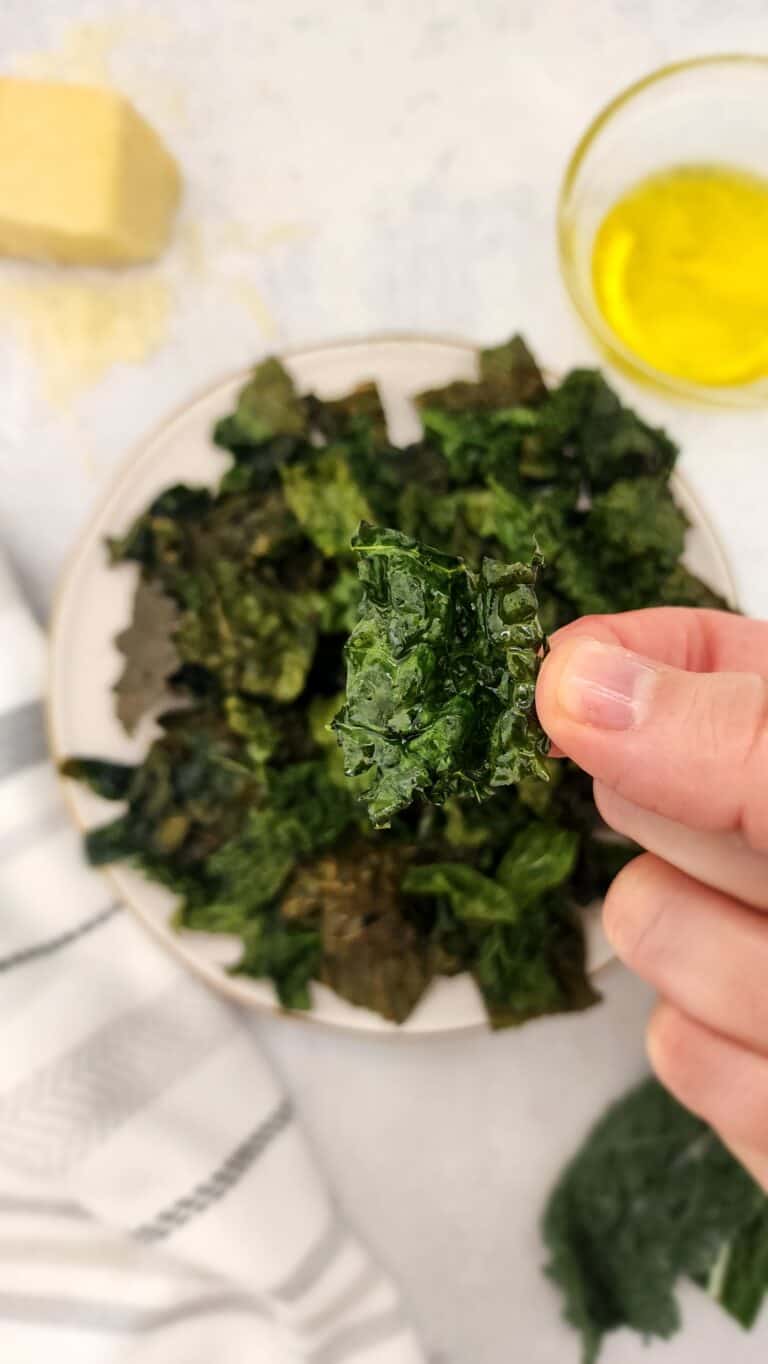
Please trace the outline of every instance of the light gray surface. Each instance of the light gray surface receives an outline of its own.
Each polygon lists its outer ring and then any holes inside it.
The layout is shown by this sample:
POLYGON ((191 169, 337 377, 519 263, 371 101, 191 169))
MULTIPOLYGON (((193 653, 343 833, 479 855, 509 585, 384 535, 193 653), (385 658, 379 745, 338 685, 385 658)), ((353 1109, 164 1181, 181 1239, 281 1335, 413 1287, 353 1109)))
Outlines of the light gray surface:
MULTIPOLYGON (((768 12, 762 0, 676 0, 594 0, 587 5, 529 0, 223 0, 214 8, 193 0, 154 0, 148 24, 134 6, 109 5, 111 75, 161 128, 182 162, 188 188, 185 218, 202 242, 203 263, 194 263, 189 226, 164 266, 178 296, 166 343, 141 366, 119 366, 62 412, 46 405, 38 372, 7 323, 0 325, 0 534, 43 612, 62 561, 116 463, 151 424, 217 375, 268 349, 381 331, 430 331, 493 341, 520 325, 553 369, 594 358, 567 305, 557 274, 552 218, 559 176, 575 140, 599 104, 630 80, 665 61, 694 53, 768 48, 768 12)), ((575 1343, 558 1321, 556 1298, 540 1275, 535 1215, 559 1161, 603 1103, 641 1072, 646 992, 612 967, 603 1008, 575 1021, 543 1021, 552 1041, 549 1073, 532 1075, 525 1064, 534 1028, 516 1034, 397 1046, 272 1021, 256 1024, 284 1075, 351 1216, 403 1281, 437 1364, 561 1364, 576 1359, 575 1343)), ((723 535, 750 611, 768 613, 768 538, 764 533, 766 417, 674 409, 646 394, 643 407, 667 422, 686 447, 685 468, 723 535)), ((768 1327, 744 1338, 694 1290, 684 1296, 688 1331, 664 1348, 618 1336, 605 1353, 606 1364, 764 1362, 768 1327)), ((0 50, 7 69, 17 53, 79 45, 72 24, 104 21, 104 0, 6 0, 0 13, 0 50)))

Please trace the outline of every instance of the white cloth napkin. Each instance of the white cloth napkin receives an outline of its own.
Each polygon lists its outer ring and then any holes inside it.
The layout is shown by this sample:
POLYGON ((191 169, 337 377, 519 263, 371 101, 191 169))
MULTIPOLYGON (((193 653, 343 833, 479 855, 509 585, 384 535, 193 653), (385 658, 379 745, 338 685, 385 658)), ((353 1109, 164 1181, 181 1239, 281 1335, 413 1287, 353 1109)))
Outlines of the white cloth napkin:
POLYGON ((291 1105, 259 1051, 250 1018, 185 973, 109 895, 105 880, 85 866, 47 755, 41 700, 45 653, 42 635, 0 562, 0 1360, 18 1364, 54 1357, 58 1364, 212 1364, 422 1364, 423 1356, 392 1285, 344 1223, 310 1157, 291 1105))

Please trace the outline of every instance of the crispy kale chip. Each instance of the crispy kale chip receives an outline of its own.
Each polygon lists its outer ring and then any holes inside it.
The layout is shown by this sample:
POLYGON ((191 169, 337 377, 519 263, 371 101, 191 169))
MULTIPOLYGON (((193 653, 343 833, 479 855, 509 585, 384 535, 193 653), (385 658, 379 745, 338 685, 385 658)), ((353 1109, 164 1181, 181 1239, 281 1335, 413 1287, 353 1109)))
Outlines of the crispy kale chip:
POLYGON ((433 973, 428 946, 404 912, 407 903, 401 894, 401 877, 412 855, 407 848, 395 845, 372 847, 364 842, 356 842, 297 869, 282 904, 282 916, 291 924, 319 925, 325 955, 317 977, 350 1002, 372 1008, 390 1020, 403 1023, 421 997, 433 973))
POLYGON ((345 450, 329 447, 317 453, 311 462, 284 466, 282 476, 286 500, 296 518, 324 556, 329 557, 349 555, 350 542, 360 521, 370 517, 371 512, 351 469, 345 450))
POLYGON ((754 1321, 768 1286, 768 1199, 707 1125, 679 1105, 656 1081, 650 1078, 613 1105, 599 1122, 562 1175, 548 1203, 543 1220, 543 1234, 550 1255, 547 1272, 563 1293, 565 1316, 582 1335, 583 1364, 595 1364, 606 1333, 626 1326, 646 1337, 670 1337, 682 1324, 674 1292, 679 1280, 689 1278, 702 1286, 746 1327, 754 1321))
POLYGON ((560 892, 573 872, 578 853, 579 835, 548 823, 533 822, 519 830, 491 877, 465 863, 451 862, 417 865, 406 875, 402 888, 411 895, 431 898, 436 910, 434 937, 446 949, 461 943, 461 958, 468 962, 485 1001, 491 1023, 496 1027, 515 1025, 542 1014, 586 1009, 599 1000, 586 979, 583 935, 567 898, 560 892))
POLYGON ((543 636, 536 615, 535 579, 538 563, 506 565, 486 559, 474 575, 462 560, 446 556, 396 531, 363 524, 352 542, 359 559, 363 593, 360 617, 346 645, 347 673, 346 703, 334 722, 350 777, 372 770, 373 776, 365 795, 373 826, 385 825, 419 796, 439 803, 452 795, 486 798, 493 790, 532 775, 547 779, 543 758, 548 745, 534 714, 534 689, 543 636))
POLYGON ((288 440, 301 438, 308 434, 309 424, 306 402, 297 394, 289 374, 277 359, 269 358, 256 367, 249 381, 240 392, 234 412, 217 423, 213 435, 214 442, 236 454, 264 447, 279 441, 284 452, 289 449, 288 440))
POLYGON ((461 413, 480 410, 495 411, 515 406, 536 405, 546 397, 547 388, 539 366, 521 336, 515 335, 507 342, 497 347, 480 351, 478 359, 478 379, 474 381, 456 381, 443 388, 422 393, 417 400, 422 413, 439 411, 461 413))

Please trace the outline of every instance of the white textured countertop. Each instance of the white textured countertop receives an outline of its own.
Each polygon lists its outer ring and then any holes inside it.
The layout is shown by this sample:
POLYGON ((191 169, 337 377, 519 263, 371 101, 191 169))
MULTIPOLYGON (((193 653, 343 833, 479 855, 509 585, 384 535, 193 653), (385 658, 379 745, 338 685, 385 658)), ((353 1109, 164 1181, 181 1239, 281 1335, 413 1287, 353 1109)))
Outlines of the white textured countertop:
MULTIPOLYGON (((51 289, 46 273, 3 266, 0 278, 0 534, 41 613, 46 612, 61 563, 120 457, 162 416, 212 379, 271 349, 378 332, 422 331, 492 342, 520 327, 552 369, 595 358, 568 308, 557 273, 553 220, 559 178, 572 145, 599 104, 629 81, 667 60, 704 52, 768 49, 768 12, 763 0, 592 0, 584 6, 561 0, 256 0, 154 0, 143 15, 132 5, 88 0, 4 0, 0 16, 3 70, 51 70, 83 79, 106 76, 132 96, 163 133, 184 167, 187 194, 178 241, 161 266, 135 273, 133 332, 98 336, 101 280, 88 277, 51 289), (78 353, 84 316, 92 332, 88 354, 78 353)), ((538 1210, 559 1163, 606 1101, 642 1072, 647 993, 617 968, 608 969, 604 1007, 574 1021, 553 1019, 501 1036, 398 1044, 327 1033, 304 1024, 255 1022, 292 1092, 350 1216, 403 1282, 435 1364, 566 1364, 577 1359, 577 1342, 558 1321, 559 1302, 539 1271, 538 1210), (547 1073, 532 1073, 533 1039, 546 1031, 551 1045, 547 1073)), ((641 407, 666 423, 685 446, 684 467, 719 529, 750 611, 768 615, 766 417, 676 409, 644 396, 641 407)), ((604 1364, 720 1364, 721 1359, 765 1364, 768 1324, 743 1337, 700 1293, 683 1293, 687 1330, 668 1345, 648 1349, 623 1334, 609 1342, 604 1364)))

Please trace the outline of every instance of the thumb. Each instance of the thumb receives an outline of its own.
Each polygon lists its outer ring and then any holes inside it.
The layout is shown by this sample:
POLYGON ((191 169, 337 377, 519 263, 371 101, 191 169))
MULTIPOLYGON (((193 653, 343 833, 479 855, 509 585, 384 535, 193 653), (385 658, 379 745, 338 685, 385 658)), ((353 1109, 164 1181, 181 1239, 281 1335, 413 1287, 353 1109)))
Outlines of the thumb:
POLYGON ((741 831, 751 846, 768 851, 768 683, 757 674, 687 672, 617 646, 577 633, 563 636, 543 664, 537 690, 537 707, 541 723, 556 746, 586 771, 632 802, 696 829, 741 831))

